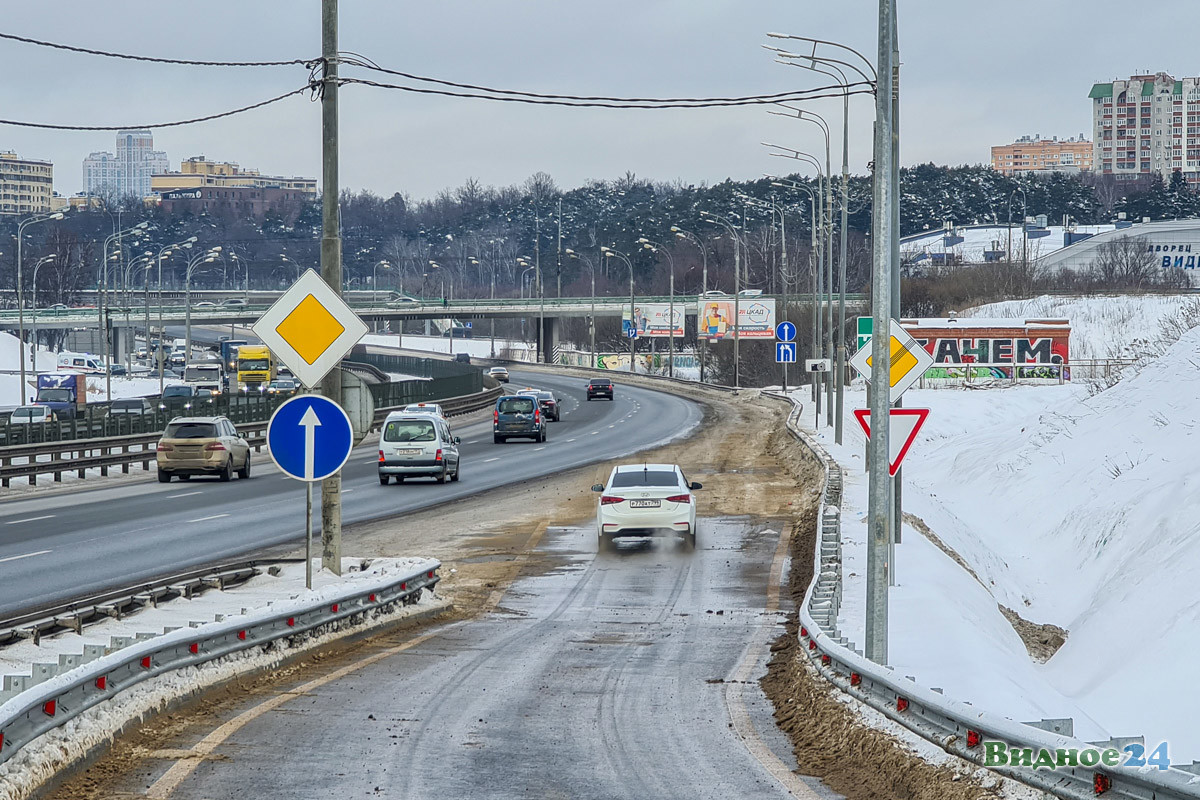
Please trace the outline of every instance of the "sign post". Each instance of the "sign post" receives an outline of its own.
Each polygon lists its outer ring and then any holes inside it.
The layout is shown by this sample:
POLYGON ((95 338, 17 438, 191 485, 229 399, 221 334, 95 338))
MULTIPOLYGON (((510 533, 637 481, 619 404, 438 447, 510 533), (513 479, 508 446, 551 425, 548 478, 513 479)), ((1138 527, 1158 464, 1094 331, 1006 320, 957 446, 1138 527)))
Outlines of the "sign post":
MULTIPOLYGON (((782 391, 787 394, 787 364, 796 362, 796 353, 797 347, 794 343, 796 338, 797 330, 794 324, 786 320, 778 323, 775 329, 777 344, 776 362, 782 364, 782 391)), ((786 301, 785 303, 784 313, 786 313, 786 301)))

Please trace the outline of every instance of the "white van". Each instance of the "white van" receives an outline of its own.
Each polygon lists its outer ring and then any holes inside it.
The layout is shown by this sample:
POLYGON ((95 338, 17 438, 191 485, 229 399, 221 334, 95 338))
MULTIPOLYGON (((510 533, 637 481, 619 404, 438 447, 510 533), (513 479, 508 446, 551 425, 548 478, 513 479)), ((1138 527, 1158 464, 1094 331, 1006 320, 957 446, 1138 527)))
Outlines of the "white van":
POLYGON ((63 352, 58 354, 58 370, 69 370, 90 374, 104 374, 106 370, 100 357, 90 354, 63 352))
POLYGON ((407 478, 420 476, 433 477, 440 483, 459 480, 460 464, 458 447, 460 438, 452 435, 446 420, 428 413, 415 414, 403 412, 391 412, 385 420, 379 443, 378 475, 381 485, 387 485, 392 477, 400 484, 407 478))

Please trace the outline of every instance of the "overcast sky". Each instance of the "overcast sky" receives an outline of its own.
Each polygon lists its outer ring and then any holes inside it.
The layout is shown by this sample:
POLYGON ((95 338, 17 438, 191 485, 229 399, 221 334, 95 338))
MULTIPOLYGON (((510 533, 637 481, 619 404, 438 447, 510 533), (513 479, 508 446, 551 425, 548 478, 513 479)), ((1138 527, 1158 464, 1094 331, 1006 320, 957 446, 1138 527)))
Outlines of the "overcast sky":
MULTIPOLYGON (((875 59, 876 0, 449 0, 342 0, 341 45, 388 67, 451 80, 550 93, 661 96, 760 94, 821 85, 821 77, 776 63, 760 46, 772 30, 843 42, 875 59)), ((473 177, 491 186, 518 183, 537 170, 549 172, 563 188, 632 171, 644 178, 700 183, 789 170, 793 163, 768 156, 761 140, 824 151, 816 126, 769 116, 762 108, 673 111, 566 109, 425 96, 360 87, 342 89, 342 186, 426 198, 473 177)), ((902 0, 899 8, 902 61, 902 162, 987 163, 990 148, 1024 134, 1090 135, 1090 84, 1150 69, 1181 77, 1196 68, 1189 49, 1157 36, 1123 36, 1118 23, 1129 4, 1110 0, 1067 3, 1013 0, 1001 5, 953 0, 902 0)), ((167 66, 117 61, 1 41, 0 51, 11 76, 0 85, 0 118, 73 124, 138 125, 197 116, 259 101, 305 84, 303 67, 246 70, 167 66)), ((271 60, 316 56, 320 50, 320 0, 151 0, 23 2, 7 4, 4 32, 116 51, 194 59, 271 60)), ((268 174, 320 176, 320 108, 303 96, 218 122, 155 131, 155 146, 167 152, 174 168, 190 155, 233 161, 268 174)), ((81 190, 81 161, 90 151, 113 150, 114 133, 39 131, 0 125, 0 149, 55 162, 55 189, 69 195, 81 190)), ((872 100, 860 96, 851 102, 851 170, 863 173, 869 159, 872 100)), ((1193 18, 1196 0, 1154 0, 1156 20, 1193 18)), ((840 132, 841 100, 811 103, 840 132)))

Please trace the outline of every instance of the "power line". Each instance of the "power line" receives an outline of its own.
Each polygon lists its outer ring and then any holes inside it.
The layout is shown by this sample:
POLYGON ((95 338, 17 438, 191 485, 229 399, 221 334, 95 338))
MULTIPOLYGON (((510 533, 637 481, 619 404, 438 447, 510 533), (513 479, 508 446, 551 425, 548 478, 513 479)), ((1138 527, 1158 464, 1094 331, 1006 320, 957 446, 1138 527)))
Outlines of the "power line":
POLYGON ((490 95, 471 92, 458 92, 385 83, 357 78, 341 77, 338 82, 343 85, 354 84, 413 93, 469 99, 476 99, 538 105, 622 109, 692 109, 776 104, 786 100, 794 101, 842 97, 846 94, 871 94, 871 89, 854 87, 865 87, 866 83, 822 87, 779 95, 685 100, 681 99, 667 102, 640 100, 571 100, 549 99, 545 96, 533 96, 490 95))
POLYGON ((245 61, 222 61, 177 59, 112 52, 41 40, 0 32, 0 38, 39 46, 104 57, 154 63, 194 66, 237 67, 268 67, 301 65, 310 68, 315 64, 320 63, 321 59, 296 59, 281 61, 249 62, 245 61))
POLYGON ((189 125, 229 117, 276 103, 295 95, 320 88, 315 84, 310 84, 269 99, 235 109, 194 118, 169 122, 149 124, 135 124, 102 126, 94 125, 69 125, 0 119, 0 125, 5 125, 41 129, 79 131, 113 131, 147 129, 157 129, 189 125))

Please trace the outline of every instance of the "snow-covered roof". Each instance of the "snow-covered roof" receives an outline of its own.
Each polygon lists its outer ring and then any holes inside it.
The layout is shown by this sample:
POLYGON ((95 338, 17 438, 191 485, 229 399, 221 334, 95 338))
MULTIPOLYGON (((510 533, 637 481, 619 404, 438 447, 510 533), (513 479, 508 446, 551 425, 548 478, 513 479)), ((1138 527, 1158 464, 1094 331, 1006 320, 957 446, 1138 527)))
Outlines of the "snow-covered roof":
MULTIPOLYGON (((991 260, 984 255, 989 252, 1008 253, 1010 238, 1013 259, 1023 257, 1033 262, 1065 247, 1067 229, 1058 224, 1039 229, 1029 228, 1027 239, 1023 242, 1020 222, 1010 228, 1005 225, 976 225, 934 230, 901 238, 902 255, 915 261, 939 258, 944 254, 951 254, 958 263, 984 263, 991 260)), ((1077 236, 1084 235, 1090 236, 1114 230, 1114 224, 1100 225, 1081 225, 1068 229, 1077 236)))
POLYGON ((1066 319, 1040 318, 983 318, 967 317, 961 318, 906 318, 899 320, 904 327, 932 328, 957 326, 975 328, 1034 327, 1059 328, 1070 329, 1070 322, 1066 319))

